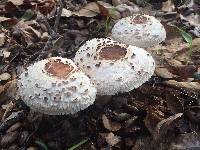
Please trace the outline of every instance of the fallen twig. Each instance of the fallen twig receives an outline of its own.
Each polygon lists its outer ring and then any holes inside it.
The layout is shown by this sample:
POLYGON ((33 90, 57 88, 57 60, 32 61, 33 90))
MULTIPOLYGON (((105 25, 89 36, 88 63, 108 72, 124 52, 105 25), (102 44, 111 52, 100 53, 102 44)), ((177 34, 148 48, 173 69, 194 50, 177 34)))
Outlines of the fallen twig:
POLYGON ((45 16, 42 15, 38 16, 37 20, 41 25, 41 23, 45 24, 46 28, 47 26, 48 31, 47 31, 50 37, 49 38, 44 47, 41 51, 39 51, 33 55, 32 56, 30 59, 37 58, 38 61, 40 58, 45 56, 48 55, 49 51, 48 50, 52 49, 53 45, 53 41, 59 38, 60 36, 58 32, 57 34, 60 19, 62 12, 62 11, 64 4, 64 0, 60 0, 59 3, 60 1, 60 6, 57 12, 57 13, 54 25, 54 31, 51 27, 48 22, 48 21, 45 16))

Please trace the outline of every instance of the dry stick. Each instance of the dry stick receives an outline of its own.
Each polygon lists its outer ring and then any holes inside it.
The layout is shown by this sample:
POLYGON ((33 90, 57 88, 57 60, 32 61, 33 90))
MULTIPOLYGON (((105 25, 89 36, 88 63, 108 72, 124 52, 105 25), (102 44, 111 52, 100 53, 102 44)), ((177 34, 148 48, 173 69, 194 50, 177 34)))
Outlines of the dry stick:
POLYGON ((58 10, 56 19, 54 25, 54 31, 57 33, 59 23, 62 12, 64 5, 64 0, 60 0, 59 4, 60 2, 60 6, 58 10))
POLYGON ((37 57, 37 56, 40 52, 42 55, 40 55, 41 56, 37 58, 38 61, 43 54, 44 55, 45 54, 47 54, 48 50, 49 49, 53 47, 53 40, 57 39, 60 35, 57 33, 58 29, 58 27, 60 19, 62 12, 62 10, 64 6, 64 0, 60 0, 60 2, 59 0, 60 6, 58 10, 56 15, 56 19, 54 25, 54 30, 52 29, 47 20, 47 18, 42 15, 37 18, 38 23, 42 24, 42 23, 46 25, 44 26, 46 26, 48 30, 47 31, 50 36, 50 37, 46 43, 43 49, 40 51, 34 54, 31 58, 33 58, 37 57))

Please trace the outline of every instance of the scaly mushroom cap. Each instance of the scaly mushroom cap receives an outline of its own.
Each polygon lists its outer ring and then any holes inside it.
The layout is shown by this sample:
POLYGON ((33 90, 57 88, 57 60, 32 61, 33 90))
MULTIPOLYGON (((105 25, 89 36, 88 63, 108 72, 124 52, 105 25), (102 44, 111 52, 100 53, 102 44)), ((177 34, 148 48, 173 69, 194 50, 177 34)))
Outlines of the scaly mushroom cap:
POLYGON ((96 96, 96 89, 87 76, 69 59, 58 57, 54 57, 42 60, 33 64, 33 65, 28 67, 26 71, 20 75, 20 78, 18 82, 18 90, 21 97, 24 101, 32 110, 51 115, 68 114, 72 114, 84 109, 93 104, 95 100, 96 96))
POLYGON ((112 38, 117 41, 120 42, 131 45, 144 48, 153 46, 157 45, 161 42, 165 40, 166 36, 166 32, 163 25, 158 21, 155 17, 146 15, 134 15, 124 18, 120 19, 114 26, 112 30, 112 38))
POLYGON ((102 39, 93 39, 87 42, 78 50, 74 59, 75 63, 89 76, 96 86, 98 95, 113 95, 119 92, 127 92, 132 90, 138 87, 148 80, 153 74, 155 68, 155 64, 154 60, 150 54, 144 50, 144 49, 129 45, 129 46, 114 41, 110 39, 106 39, 100 38, 102 39))

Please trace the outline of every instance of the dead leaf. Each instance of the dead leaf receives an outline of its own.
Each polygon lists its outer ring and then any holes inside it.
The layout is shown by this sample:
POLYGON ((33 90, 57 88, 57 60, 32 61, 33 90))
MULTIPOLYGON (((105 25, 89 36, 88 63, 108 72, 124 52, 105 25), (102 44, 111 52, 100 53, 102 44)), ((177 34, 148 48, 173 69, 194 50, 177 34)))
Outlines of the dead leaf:
POLYGON ((200 137, 198 133, 192 132, 193 133, 180 134, 176 139, 175 138, 171 144, 169 149, 172 150, 193 150, 197 149, 196 150, 200 149, 200 137))
POLYGON ((112 5, 109 5, 109 4, 102 1, 99 1, 97 2, 100 12, 101 15, 107 17, 105 16, 109 16, 109 8, 112 8, 112 5))
POLYGON ((53 11, 54 11, 55 7, 56 7, 56 3, 55 0, 42 0, 44 1, 39 1, 39 3, 36 3, 36 7, 40 12, 41 13, 44 15, 48 15, 49 14, 53 11))
POLYGON ((72 16, 72 11, 68 10, 64 8, 63 8, 61 16, 65 17, 69 17, 72 16))
POLYGON ((8 2, 12 2, 14 5, 18 6, 23 4, 24 2, 24 0, 8 0, 8 2))
POLYGON ((169 69, 166 68, 156 67, 155 72, 156 75, 166 79, 167 79, 173 78, 178 77, 167 70, 169 69))
POLYGON ((2 51, 2 55, 1 53, 0 56, 4 56, 2 57, 7 58, 10 56, 11 52, 7 51, 9 49, 5 48, 2 48, 0 52, 2 51))
POLYGON ((4 33, 0 33, 0 48, 5 42, 6 37, 4 33))
POLYGON ((154 109, 156 108, 150 107, 149 107, 147 111, 147 116, 145 118, 145 125, 148 129, 152 135, 156 136, 157 134, 155 132, 155 128, 158 123, 164 119, 165 119, 164 116, 164 115, 161 111, 154 109))
POLYGON ((44 32, 43 34, 42 32, 41 39, 43 42, 47 42, 49 38, 49 34, 46 32, 44 32))
POLYGON ((113 6, 117 6, 124 3, 124 0, 112 0, 112 4, 113 6))
POLYGON ((186 21, 190 23, 190 24, 194 26, 199 27, 200 21, 200 15, 199 14, 191 13, 191 14, 186 16, 180 15, 180 17, 181 19, 186 21))
POLYGON ((173 59, 175 60, 171 59, 166 59, 166 62, 168 66, 167 67, 170 72, 181 77, 183 79, 189 78, 193 76, 193 75, 197 70, 198 69, 197 66, 193 65, 183 65, 180 61, 173 59))
MULTIPOLYGON (((17 117, 19 114, 23 113, 23 110, 19 110, 21 111, 13 112, 3 121, 6 122, 17 117)), ((10 108, 9 109, 13 108, 12 107, 12 105, 12 103, 10 107, 12 108, 10 108)))
POLYGON ((5 21, 10 20, 10 18, 0 16, 0 22, 4 22, 5 21))
POLYGON ((5 85, 1 85, 0 88, 0 94, 4 92, 5 90, 5 85))
POLYGON ((193 91, 199 93, 200 93, 200 83, 196 82, 178 82, 174 80, 171 80, 163 82, 167 85, 177 88, 179 88, 183 89, 187 91, 193 91))
POLYGON ((0 141, 0 143, 2 147, 3 149, 3 147, 7 147, 11 145, 12 143, 16 141, 19 136, 19 132, 18 131, 14 131, 14 132, 7 133, 3 135, 0 141))
POLYGON ((126 128, 127 128, 134 124, 134 123, 138 118, 138 116, 134 116, 129 119, 125 121, 124 126, 126 128))
POLYGON ((7 1, 4 7, 5 8, 5 12, 9 13, 10 14, 14 13, 18 10, 17 6, 12 3, 13 2, 7 1))
POLYGON ((193 40, 192 45, 192 50, 191 59, 196 65, 200 65, 200 58, 199 60, 200 56, 200 38, 197 38, 193 40))
POLYGON ((112 113, 116 116, 115 117, 116 120, 122 122, 120 121, 124 121, 130 119, 130 117, 132 119, 135 118, 136 120, 135 116, 132 118, 131 117, 131 115, 127 113, 120 113, 114 112, 112 113))
POLYGON ((89 3, 81 9, 77 11, 73 12, 72 11, 72 15, 80 16, 89 17, 93 17, 98 15, 99 14, 103 16, 107 16, 111 15, 111 11, 114 10, 114 7, 108 3, 102 1, 98 1, 96 2, 91 2, 89 3))
POLYGON ((6 90, 6 95, 10 98, 14 98, 12 99, 18 100, 20 96, 19 95, 17 91, 17 87, 18 89, 17 84, 17 79, 15 79, 13 80, 9 82, 8 81, 9 85, 6 90))
POLYGON ((110 131, 117 131, 121 128, 121 124, 120 123, 109 120, 106 115, 102 115, 102 119, 104 127, 110 131))
POLYGON ((186 115, 191 121, 196 123, 200 123, 200 106, 192 106, 188 108, 188 111, 187 109, 185 113, 186 115))
POLYGON ((13 80, 8 82, 4 85, 0 85, 0 94, 2 94, 3 92, 7 92, 6 91, 9 87, 13 85, 13 82, 15 82, 15 80, 13 80))
POLYGON ((151 142, 152 143, 153 140, 152 137, 148 137, 150 136, 146 137, 142 137, 138 138, 133 147, 132 146, 132 150, 151 150, 152 148, 151 144, 152 146, 151 142))
MULTIPOLYGON (((1 120, 1 121, 5 122, 3 121, 7 121, 5 119, 9 113, 10 112, 11 112, 12 108, 13 110, 14 104, 11 100, 11 102, 5 105, 2 105, 2 109, 6 110, 5 111, 3 116, 1 120)), ((9 115, 11 116, 13 114, 9 115)), ((8 116, 8 118, 9 118, 9 117, 8 116)))
POLYGON ((24 45, 24 44, 31 45, 29 44, 34 43, 40 40, 41 36, 41 33, 37 30, 30 26, 29 26, 28 22, 24 22, 22 19, 13 29, 16 37, 16 40, 20 42, 20 43, 24 45), (26 43, 21 43, 22 41, 20 40, 24 38, 25 40, 24 42, 26 43), (21 36, 22 36, 21 39, 17 39, 21 36))
POLYGON ((103 6, 104 8, 109 9, 114 8, 111 4, 103 1, 97 1, 98 4, 103 6))
POLYGON ((121 16, 120 18, 127 17, 132 15, 136 13, 139 13, 140 10, 138 6, 136 5, 130 6, 126 4, 121 4, 117 6, 116 5, 116 10, 119 11, 119 12, 121 16))
POLYGON ((173 25, 162 21, 161 22, 164 27, 166 31, 166 35, 167 33, 166 37, 167 35, 165 42, 169 43, 170 42, 166 42, 177 38, 181 38, 179 30, 177 29, 178 28, 173 25))
POLYGON ((98 4, 100 12, 101 15, 105 17, 108 16, 109 16, 109 12, 106 8, 99 4, 98 4))
POLYGON ((0 16, 0 22, 3 27, 8 28, 13 26, 17 24, 18 22, 18 20, 13 18, 9 18, 3 17, 0 16))
POLYGON ((166 102, 168 107, 172 112, 172 113, 176 114, 177 113, 182 113, 184 109, 184 101, 177 96, 176 95, 175 93, 166 93, 166 102))
POLYGON ((8 73, 2 73, 4 74, 0 74, 0 81, 5 81, 11 78, 11 75, 8 73))
POLYGON ((168 0, 164 2, 162 2, 162 9, 161 10, 166 12, 170 12, 174 11, 175 7, 173 2, 171 1, 173 0, 168 0))
POLYGON ((173 127, 175 126, 175 125, 174 121, 179 118, 182 117, 183 113, 179 113, 174 115, 166 119, 164 119, 157 124, 155 128, 154 137, 156 139, 157 139, 162 136, 166 135, 168 130, 173 127))
POLYGON ((111 146, 115 146, 116 144, 120 142, 120 137, 119 136, 115 136, 112 132, 107 134, 106 134, 105 138, 107 143, 111 146))
POLYGON ((80 16, 89 17, 93 17, 100 13, 98 5, 96 2, 91 2, 92 3, 88 3, 86 6, 79 10, 74 12, 72 12, 72 15, 80 16))

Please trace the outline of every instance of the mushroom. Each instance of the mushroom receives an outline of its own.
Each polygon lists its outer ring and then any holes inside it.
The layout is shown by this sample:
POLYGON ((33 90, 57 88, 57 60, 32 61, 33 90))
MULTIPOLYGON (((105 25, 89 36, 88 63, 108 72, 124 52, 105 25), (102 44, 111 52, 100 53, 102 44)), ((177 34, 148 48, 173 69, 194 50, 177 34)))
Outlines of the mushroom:
POLYGON ((135 15, 120 19, 114 26, 112 30, 112 38, 117 41, 120 42, 131 45, 144 48, 153 46, 157 45, 166 39, 166 32, 163 25, 154 17, 152 16, 138 14, 136 15, 135 15))
POLYGON ((132 90, 138 87, 148 80, 153 74, 155 69, 155 64, 154 60, 150 54, 143 49, 133 46, 124 44, 114 41, 110 39, 101 38, 99 39, 95 38, 95 39, 90 40, 80 47, 75 56, 74 60, 77 65, 89 76, 96 86, 98 95, 113 95, 120 92, 127 92, 132 90))
POLYGON ((18 84, 18 90, 19 94, 24 101, 33 111, 37 111, 45 114, 52 115, 69 114, 73 114, 88 107, 95 101, 96 95, 96 89, 87 76, 74 64, 72 60, 64 58, 58 57, 53 57, 39 61, 28 67, 26 71, 21 74, 17 84, 18 84))

